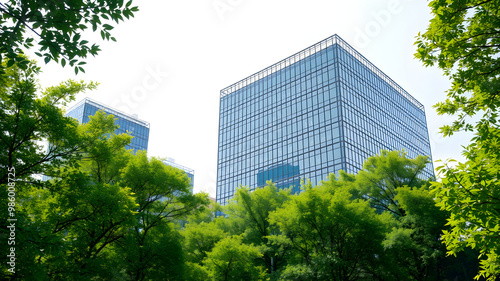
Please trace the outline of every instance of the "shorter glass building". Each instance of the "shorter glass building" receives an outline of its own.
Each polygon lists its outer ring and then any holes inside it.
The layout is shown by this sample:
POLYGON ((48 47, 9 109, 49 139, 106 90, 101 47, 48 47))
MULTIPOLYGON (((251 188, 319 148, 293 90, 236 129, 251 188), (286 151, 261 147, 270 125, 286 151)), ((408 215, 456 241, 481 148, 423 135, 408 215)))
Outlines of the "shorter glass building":
POLYGON ((175 168, 177 168, 185 172, 190 180, 191 188, 191 192, 193 191, 194 179, 194 170, 192 169, 179 164, 175 163, 175 160, 171 158, 168 158, 162 162, 166 165, 171 166, 175 168))
POLYGON ((104 105, 88 98, 86 98, 76 104, 67 111, 66 116, 72 117, 76 119, 81 123, 88 123, 90 120, 89 116, 93 116, 97 111, 102 110, 107 114, 113 115, 115 119, 115 124, 119 125, 119 128, 114 132, 117 134, 128 133, 133 137, 130 144, 125 148, 132 149, 136 152, 140 150, 144 150, 147 151, 149 138, 150 126, 149 122, 138 119, 137 116, 130 115, 104 105))

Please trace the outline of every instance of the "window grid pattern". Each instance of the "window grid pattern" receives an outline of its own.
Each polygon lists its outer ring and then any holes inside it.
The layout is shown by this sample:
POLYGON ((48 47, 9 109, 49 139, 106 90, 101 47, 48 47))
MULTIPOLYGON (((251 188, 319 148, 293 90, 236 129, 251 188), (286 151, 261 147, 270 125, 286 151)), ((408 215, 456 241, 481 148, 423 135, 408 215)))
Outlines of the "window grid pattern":
POLYGON ((93 116, 97 111, 102 110, 107 114, 112 114, 116 120, 114 123, 120 127, 114 132, 117 134, 128 133, 133 137, 130 144, 125 147, 128 149, 133 149, 135 153, 140 150, 147 150, 148 146, 149 132, 149 123, 143 121, 127 115, 118 111, 104 106, 88 99, 84 99, 83 101, 75 105, 67 112, 66 116, 72 117, 76 119, 81 123, 87 123, 91 120, 89 116, 93 116))
MULTIPOLYGON (((361 169, 365 159, 379 153, 381 149, 392 150, 406 150, 408 158, 414 158, 420 155, 431 155, 430 145, 428 139, 428 134, 424 110, 418 107, 359 61, 342 48, 336 48, 336 55, 339 59, 339 81, 341 88, 342 116, 346 156, 347 172, 355 173, 361 169)), ((424 171, 425 177, 433 176, 433 167, 430 162, 424 171)))
POLYGON ((233 195, 237 186, 246 185, 253 189, 263 185, 268 180, 274 181, 279 188, 292 186, 297 193, 301 178, 308 178, 315 182, 322 180, 330 173, 334 173, 346 168, 342 165, 341 132, 338 106, 339 90, 336 61, 331 48, 313 54, 305 59, 273 73, 250 85, 238 89, 234 93, 221 98, 217 200, 224 205, 233 195))
MULTIPOLYGON (((245 79, 221 91, 219 126, 217 185, 216 202, 226 205, 239 185, 249 186, 251 190, 263 186, 267 180, 274 181, 279 188, 294 186, 293 191, 298 192, 300 179, 310 179, 313 184, 317 184, 331 173, 338 173, 339 169, 353 173, 358 171, 367 157, 377 154, 382 149, 406 149, 410 158, 419 154, 430 155, 430 150, 423 106, 413 99, 409 99, 400 87, 394 87, 391 79, 374 71, 374 66, 354 55, 349 45, 343 44, 322 45, 308 56, 302 56, 300 60, 283 60, 280 67, 270 67, 265 75, 256 74, 259 79, 245 79)), ((432 173, 432 165, 427 172, 432 173)))

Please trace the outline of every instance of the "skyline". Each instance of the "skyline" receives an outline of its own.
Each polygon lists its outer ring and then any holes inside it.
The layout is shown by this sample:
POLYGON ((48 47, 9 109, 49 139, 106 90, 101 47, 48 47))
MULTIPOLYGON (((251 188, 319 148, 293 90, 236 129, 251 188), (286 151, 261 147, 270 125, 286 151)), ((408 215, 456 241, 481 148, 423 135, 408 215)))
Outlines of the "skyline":
POLYGON ((437 116, 432 105, 445 99, 445 90, 450 86, 448 81, 436 68, 424 68, 421 63, 413 58, 415 36, 426 29, 430 16, 427 4, 416 1, 358 1, 351 3, 320 1, 314 6, 300 5, 298 1, 278 1, 271 3, 260 1, 208 1, 194 7, 188 3, 152 1, 138 4, 140 9, 135 18, 115 26, 114 35, 119 42, 101 43, 102 52, 95 58, 89 59, 86 69, 87 74, 74 77, 72 69, 68 68, 63 69, 57 64, 40 65, 43 72, 39 79, 43 86, 53 85, 68 78, 90 80, 102 83, 97 90, 77 97, 77 101, 87 97, 132 114, 151 123, 151 128, 148 156, 173 157, 178 163, 194 169, 196 173, 194 191, 208 191, 214 198, 217 163, 217 138, 219 99, 220 90, 227 86, 334 34, 340 36, 424 105, 426 110, 433 160, 450 158, 461 159, 461 144, 465 144, 468 139, 459 134, 449 138, 442 138, 438 133, 438 128, 450 121, 451 117, 437 116))

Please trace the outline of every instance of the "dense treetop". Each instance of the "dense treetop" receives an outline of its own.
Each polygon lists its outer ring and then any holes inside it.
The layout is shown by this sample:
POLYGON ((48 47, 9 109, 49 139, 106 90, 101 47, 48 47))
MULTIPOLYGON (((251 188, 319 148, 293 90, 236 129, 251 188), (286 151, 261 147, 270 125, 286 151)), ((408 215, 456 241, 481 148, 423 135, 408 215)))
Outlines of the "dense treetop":
POLYGON ((68 64, 74 68, 75 72, 84 71, 85 58, 89 55, 97 55, 100 50, 99 45, 89 42, 87 30, 100 33, 102 39, 116 41, 110 32, 113 28, 112 23, 118 23, 133 16, 138 11, 137 7, 132 5, 132 0, 127 1, 121 0, 80 0, 58 1, 16 0, 6 0, 0 2, 0 59, 7 58, 7 65, 12 66, 16 61, 19 67, 24 68, 28 63, 21 54, 27 49, 36 48, 35 54, 43 59, 45 63, 54 60, 64 66, 68 64))
POLYGON ((443 239, 449 254, 455 255, 468 247, 480 251, 478 257, 481 261, 481 270, 476 279, 483 277, 489 280, 497 280, 500 276, 500 187, 499 183, 500 157, 500 133, 498 109, 500 105, 500 0, 462 0, 458 1, 434 0, 429 3, 433 17, 426 32, 419 35, 416 44, 418 48, 416 56, 427 66, 436 65, 452 80, 452 87, 447 91, 447 100, 436 104, 438 114, 458 115, 454 122, 441 128, 442 133, 446 136, 462 130, 472 131, 474 135, 470 144, 464 149, 465 163, 446 162, 437 168, 440 181, 433 183, 433 193, 439 206, 450 213, 448 224, 452 229, 444 232, 443 239))

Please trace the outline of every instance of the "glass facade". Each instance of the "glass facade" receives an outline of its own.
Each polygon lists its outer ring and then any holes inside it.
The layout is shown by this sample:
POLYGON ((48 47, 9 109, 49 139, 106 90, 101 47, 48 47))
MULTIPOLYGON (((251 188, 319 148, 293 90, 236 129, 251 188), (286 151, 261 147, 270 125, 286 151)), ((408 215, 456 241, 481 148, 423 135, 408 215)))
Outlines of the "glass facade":
POLYGON ((119 125, 119 128, 114 132, 117 134, 128 133, 133 137, 130 144, 125 148, 129 149, 133 149, 135 153, 139 150, 147 150, 149 137, 150 124, 135 117, 121 112, 101 104, 88 98, 81 101, 68 110, 66 116, 72 117, 76 119, 81 123, 88 123, 90 120, 89 116, 93 116, 97 111, 102 110, 107 114, 113 115, 115 119, 115 124, 119 125))
MULTIPOLYGON (((294 186, 293 191, 299 192, 300 179, 310 179, 313 184, 318 183, 330 174, 343 170, 353 174, 360 170, 365 159, 379 153, 381 149, 394 150, 405 149, 411 158, 421 155, 431 155, 424 107, 403 89, 339 37, 334 35, 249 77, 242 80, 222 90, 220 101, 218 160, 216 201, 225 206, 240 184, 254 189, 262 186, 270 179, 279 187, 294 186)), ((430 163, 425 170, 426 176, 433 176, 433 167, 430 163)))
POLYGON ((163 160, 163 163, 166 165, 171 166, 175 168, 177 168, 185 172, 190 180, 191 186, 191 192, 193 187, 194 181, 194 170, 190 168, 186 167, 176 163, 175 162, 173 159, 169 158, 165 159, 167 160, 163 160))

